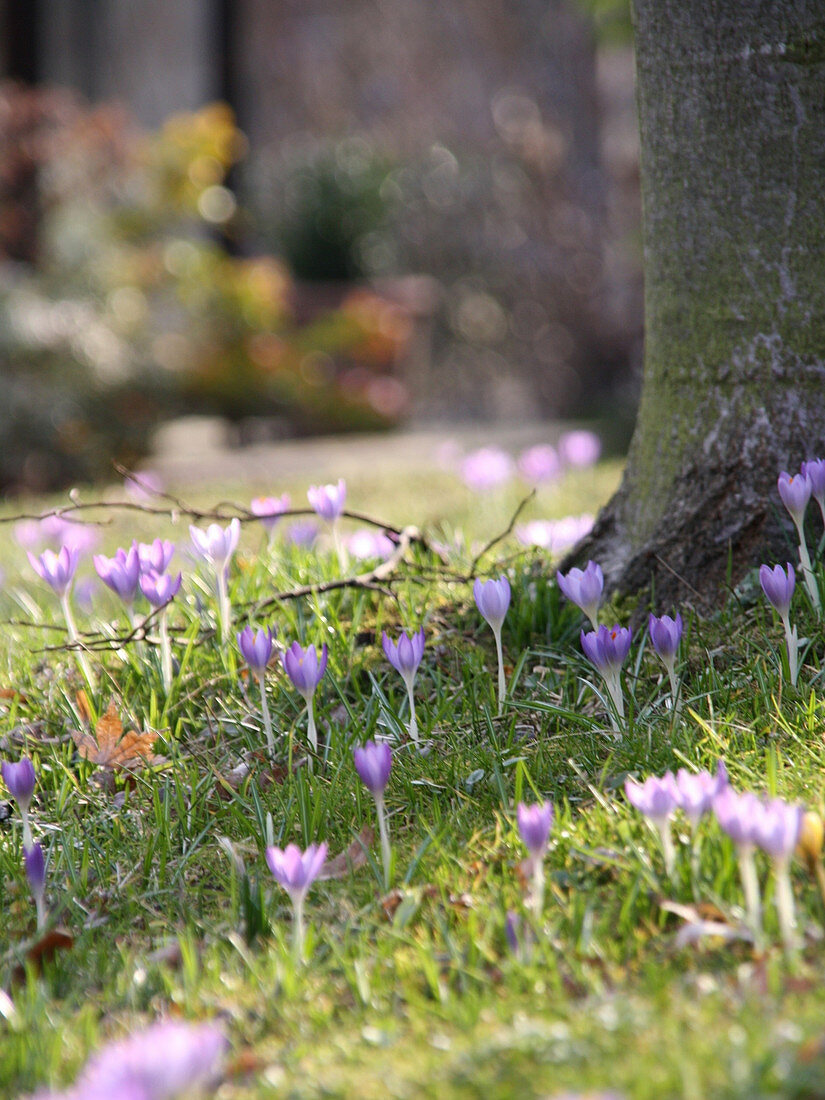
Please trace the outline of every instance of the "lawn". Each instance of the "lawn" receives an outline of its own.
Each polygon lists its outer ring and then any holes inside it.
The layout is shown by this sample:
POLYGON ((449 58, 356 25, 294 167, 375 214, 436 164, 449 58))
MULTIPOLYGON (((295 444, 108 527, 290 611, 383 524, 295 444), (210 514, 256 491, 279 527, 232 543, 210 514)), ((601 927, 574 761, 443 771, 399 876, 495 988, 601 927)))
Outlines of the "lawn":
MULTIPOLYGON (((188 522, 205 527, 219 499, 222 529, 255 493, 290 490, 297 507, 308 484, 230 486, 144 505, 168 516, 113 506, 123 491, 108 491, 108 505, 81 515, 104 522, 99 550, 109 555, 133 539, 174 538, 183 584, 167 612, 174 666, 165 689, 158 616, 140 604, 133 632, 122 601, 102 586, 90 592, 91 559, 82 558, 72 598, 87 668, 67 643, 59 599, 29 566, 9 523, 0 529, 4 565, 0 759, 32 758, 37 775, 30 825, 47 858, 45 923, 39 930, 24 867, 20 812, 14 800, 0 822, 0 1096, 69 1087, 93 1052, 162 1018, 219 1026, 229 1045, 215 1085, 217 1097, 541 1097, 613 1094, 628 1097, 825 1097, 825 988, 821 955, 825 914, 814 861, 791 863, 797 943, 783 946, 770 862, 757 852, 765 934, 749 940, 736 848, 710 813, 693 830, 681 810, 673 816, 674 868, 668 876, 658 833, 623 793, 626 779, 727 766, 730 786, 820 809, 823 771, 822 631, 800 582, 791 611, 804 642, 797 687, 788 683, 782 624, 764 598, 755 572, 711 614, 623 602, 600 607, 601 624, 631 626, 634 639, 621 677, 626 719, 617 721, 602 680, 582 651, 583 613, 560 594, 547 553, 522 545, 508 529, 522 493, 514 486, 474 496, 452 476, 423 467, 399 485, 374 469, 349 487, 348 508, 400 529, 392 569, 339 557, 328 528, 311 548, 286 541, 283 519, 269 542, 258 521, 246 519, 227 577, 232 622, 222 631, 213 569, 190 549, 188 522), (329 663, 314 696, 319 751, 307 751, 307 707, 274 654, 264 677, 275 750, 268 753, 259 686, 234 637, 246 625, 277 627, 276 647, 326 644, 329 663), (305 897, 306 938, 296 951, 291 900, 268 869, 266 848, 327 842, 331 861, 305 897), (385 797, 392 856, 383 866, 374 801, 356 771, 352 750, 370 738, 391 744, 392 766, 385 797), (531 868, 517 823, 517 806, 548 799, 555 811, 546 852, 544 903, 537 917, 531 868), (498 707, 495 638, 473 599, 473 579, 504 575, 513 593, 502 629, 507 698, 498 707), (405 682, 382 652, 381 636, 423 627, 427 645, 413 686, 420 742, 410 740, 405 682), (645 631, 648 611, 683 614, 678 707, 645 631), (123 746, 114 756, 103 751, 109 705, 127 730, 158 731, 152 763, 123 746), (43 933, 65 930, 59 950, 43 951, 43 933), (715 934, 685 935, 699 919, 714 923, 715 934)), ((594 511, 617 483, 618 465, 573 473, 526 504, 517 521, 594 511)), ((28 502, 22 512, 50 510, 52 501, 28 502)))

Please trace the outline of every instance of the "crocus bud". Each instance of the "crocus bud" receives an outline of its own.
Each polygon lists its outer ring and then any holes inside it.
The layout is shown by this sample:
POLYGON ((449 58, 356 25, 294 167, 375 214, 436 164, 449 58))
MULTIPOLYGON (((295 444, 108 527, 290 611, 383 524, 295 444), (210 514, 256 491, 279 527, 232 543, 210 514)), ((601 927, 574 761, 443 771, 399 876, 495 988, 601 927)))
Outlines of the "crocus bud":
POLYGON ((240 521, 235 517, 224 530, 216 523, 212 523, 204 530, 190 524, 190 534, 195 551, 217 570, 225 568, 232 557, 238 545, 240 534, 240 521))
POLYGON ((70 588, 77 566, 79 558, 79 550, 75 547, 64 545, 57 554, 47 549, 37 558, 29 551, 27 556, 32 567, 39 576, 50 585, 58 596, 64 596, 70 588))
POLYGON ((259 629, 254 633, 251 626, 247 626, 243 631, 237 634, 237 642, 242 655, 252 671, 258 676, 264 673, 271 657, 275 631, 271 629, 259 629))
POLYGON ((425 643, 425 637, 423 627, 417 632, 408 635, 402 632, 397 643, 393 643, 387 633, 383 631, 382 640, 382 647, 385 655, 390 664, 403 676, 414 675, 422 659, 425 643))
POLYGON ((357 746, 353 751, 354 761, 357 773, 367 788, 376 798, 382 797, 388 781, 392 764, 392 754, 390 746, 385 742, 375 742, 369 739, 362 748, 357 746))
POLYGON ((673 664, 683 632, 683 626, 681 617, 678 612, 674 620, 666 614, 658 618, 651 614, 649 618, 649 633, 655 652, 666 666, 673 664))
POLYGON ((498 580, 492 579, 485 582, 477 578, 474 583, 474 596, 478 609, 484 618, 494 630, 500 630, 510 604, 511 592, 509 581, 503 574, 498 580))
POLYGON ((760 584, 766 597, 771 604, 783 618, 788 615, 791 601, 795 587, 795 572, 792 564, 787 562, 785 571, 778 564, 771 568, 763 563, 759 571, 760 584))
POLYGON ((4 762, 0 768, 5 783, 11 795, 17 802, 21 812, 26 813, 30 805, 36 783, 36 773, 31 760, 23 756, 18 763, 4 762))
POLYGON ((517 821, 520 835, 522 840, 533 858, 542 858, 547 846, 549 834, 554 815, 554 810, 551 802, 546 802, 529 805, 520 802, 517 808, 517 821))
POLYGON ((141 575, 139 583, 144 595, 153 607, 158 608, 166 606, 179 592, 182 582, 182 576, 179 572, 176 579, 167 574, 146 573, 141 575))
POLYGON ((291 499, 289 493, 284 493, 280 498, 270 497, 256 497, 251 502, 250 509, 253 514, 258 517, 267 533, 271 534, 283 513, 289 510, 291 505, 291 499))
POLYGON ((309 504, 321 518, 330 523, 335 521, 343 512, 346 499, 346 485, 344 479, 339 479, 337 485, 329 484, 321 486, 311 486, 307 492, 309 504))
POLYGON ((296 641, 284 652, 282 660, 285 670, 296 689, 307 699, 313 695, 326 670, 328 658, 328 649, 325 643, 321 649, 320 660, 314 646, 309 646, 305 649, 296 641))
POLYGON ((778 490, 783 503, 797 526, 801 528, 804 521, 804 516, 811 494, 812 488, 811 483, 803 473, 791 475, 784 471, 778 477, 778 490))
POLYGON ((598 610, 603 595, 604 581, 602 569, 596 562, 590 560, 584 570, 574 567, 565 575, 557 571, 557 582, 562 593, 573 603, 580 607, 596 627, 598 610))

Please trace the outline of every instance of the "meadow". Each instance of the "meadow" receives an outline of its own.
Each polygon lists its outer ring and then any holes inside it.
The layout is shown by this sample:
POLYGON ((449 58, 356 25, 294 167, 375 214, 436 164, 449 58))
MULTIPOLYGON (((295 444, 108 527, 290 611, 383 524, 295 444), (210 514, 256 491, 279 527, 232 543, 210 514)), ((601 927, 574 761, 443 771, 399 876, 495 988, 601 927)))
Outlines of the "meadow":
MULTIPOLYGON (((82 1084, 89 1058, 111 1049, 120 1069, 147 1049, 113 1046, 161 1022, 177 1031, 168 1056, 156 1030, 157 1051, 189 1076, 119 1081, 108 1097, 186 1096, 188 1084, 227 1100, 249 1097, 525 1097, 825 1097, 824 893, 821 854, 825 634, 814 604, 825 583, 817 553, 792 594, 788 630, 798 641, 799 669, 794 677, 781 616, 766 599, 757 569, 709 606, 675 608, 599 599, 593 613, 610 634, 630 630, 628 654, 605 679, 581 642, 594 626, 557 583, 552 549, 529 546, 525 523, 594 513, 618 481, 618 463, 565 471, 529 497, 516 480, 475 490, 423 463, 401 484, 373 469, 350 486, 338 520, 335 484, 309 506, 309 478, 286 485, 223 486, 192 501, 179 488, 131 496, 121 487, 74 497, 69 534, 62 499, 7 506, 2 529, 0 761, 32 760, 35 778, 27 839, 7 767, 0 806, 0 1097, 104 1095, 82 1084), (641 813, 625 790, 668 771, 715 776, 722 760, 730 788, 809 811, 796 855, 777 856, 750 844, 762 911, 756 919, 741 874, 743 851, 708 805, 694 820, 674 801, 661 816, 641 813), (139 594, 132 609, 98 578, 91 561, 157 539, 174 542, 174 557, 143 586, 182 574, 180 590, 155 609, 139 594), (84 544, 63 599, 33 568, 48 540, 84 544), (647 616, 678 613, 684 626, 669 672, 651 641, 647 616), (292 872, 274 854, 326 844, 312 881, 281 887, 292 872), (388 747, 392 768, 369 788, 355 753, 371 741, 388 747), (287 489, 292 507, 268 533, 249 500, 287 489), (295 643, 313 650, 312 683, 283 656, 295 643), (491 610, 478 586, 504 577, 511 597, 491 610), (423 633, 423 652, 403 661, 400 632, 423 633), (381 641, 385 633, 412 691, 417 730, 410 729, 410 692, 381 641), (524 811, 553 805, 537 839, 524 811), (505 695, 500 700, 495 621, 500 621, 505 695), (788 870, 794 916, 783 915, 783 876, 788 870), (309 698, 317 725, 317 748, 307 735, 309 698), (40 870, 26 856, 36 844, 44 858, 40 870), (306 934, 296 937, 296 892, 306 934)), ((805 522, 812 551, 822 540, 822 517, 812 501, 805 522)), ((799 558, 789 527, 788 561, 799 558)))

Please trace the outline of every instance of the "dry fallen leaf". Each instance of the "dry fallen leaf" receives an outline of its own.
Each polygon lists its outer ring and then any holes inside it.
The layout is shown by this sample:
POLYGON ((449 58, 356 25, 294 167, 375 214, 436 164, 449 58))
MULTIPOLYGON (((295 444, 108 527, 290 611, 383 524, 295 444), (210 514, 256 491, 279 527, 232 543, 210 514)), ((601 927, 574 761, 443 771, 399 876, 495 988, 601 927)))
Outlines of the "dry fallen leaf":
POLYGON ((371 846, 374 840, 374 831, 369 825, 365 825, 347 849, 325 862, 318 876, 318 880, 335 879, 342 878, 352 871, 366 864, 367 860, 367 851, 371 846))
POLYGON ((155 755, 151 749, 159 734, 155 731, 138 732, 133 729, 125 733, 113 700, 98 722, 93 736, 85 732, 73 730, 72 736, 82 757, 99 766, 112 769, 127 769, 142 765, 162 762, 163 758, 155 755))
POLYGON ((92 721, 92 716, 91 709, 86 692, 81 689, 76 693, 75 697, 78 715, 83 723, 87 726, 91 727, 92 721))
MULTIPOLYGON (((26 958, 33 966, 36 972, 40 973, 43 963, 52 960, 58 951, 71 949, 74 943, 73 935, 61 927, 55 927, 47 932, 29 947, 26 952, 26 958)), ((12 981, 16 984, 22 984, 26 979, 26 971, 24 965, 18 965, 12 972, 12 981)))

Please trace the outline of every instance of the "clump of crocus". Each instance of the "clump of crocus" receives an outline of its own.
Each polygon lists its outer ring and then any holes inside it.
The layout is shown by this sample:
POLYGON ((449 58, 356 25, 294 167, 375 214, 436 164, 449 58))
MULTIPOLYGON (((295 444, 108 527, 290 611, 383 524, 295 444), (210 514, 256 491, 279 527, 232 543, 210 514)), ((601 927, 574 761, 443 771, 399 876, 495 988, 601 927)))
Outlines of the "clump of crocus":
POLYGON ((425 637, 423 627, 417 632, 408 635, 402 632, 397 643, 393 642, 385 631, 382 635, 382 647, 387 660, 401 674, 407 689, 410 716, 408 731, 411 739, 418 744, 418 730, 414 698, 414 682, 417 670, 422 659, 425 645, 425 637))
POLYGON ((661 841, 667 876, 672 879, 675 867, 675 851, 671 831, 671 818, 680 801, 678 787, 672 774, 669 770, 663 777, 650 776, 644 783, 639 783, 630 778, 625 781, 625 793, 628 801, 648 819, 657 831, 661 841))
POLYGON ((42 1100, 132 1100, 175 1100, 184 1096, 199 1095, 219 1077, 222 1063, 228 1044, 221 1027, 211 1023, 191 1024, 177 1019, 155 1023, 122 1039, 107 1044, 90 1059, 73 1087, 64 1093, 43 1095, 42 1100))
POLYGON ((294 686, 302 696, 307 706, 308 722, 308 739, 313 752, 317 752, 317 732, 314 711, 314 693, 326 670, 328 659, 328 651, 326 643, 322 647, 320 658, 312 645, 305 649, 296 641, 283 654, 283 666, 294 686))
POLYGON ((502 714, 506 690, 501 633, 503 622, 510 604, 511 592, 509 580, 502 574, 498 580, 483 581, 477 578, 474 583, 474 596, 478 609, 493 631, 496 645, 498 672, 498 712, 502 714))
POLYGON ((259 684, 261 696, 261 704, 268 750, 271 754, 274 750, 274 741, 265 685, 265 672, 272 654, 273 642, 275 633, 274 629, 258 629, 255 633, 250 625, 237 635, 238 645, 241 653, 259 684))
POLYGON ((363 747, 356 747, 353 751, 354 763, 359 776, 372 795, 375 801, 378 821, 384 874, 384 888, 389 890, 391 871, 391 852, 384 793, 388 782, 392 764, 392 752, 388 743, 368 740, 363 747))
POLYGON ((461 476, 467 486, 474 491, 482 492, 499 487, 512 478, 515 467, 512 457, 506 452, 496 447, 483 447, 466 456, 461 463, 461 476))
POLYGON ((730 838, 736 847, 746 910, 746 919, 757 943, 761 940, 762 928, 760 892, 754 857, 756 841, 756 830, 763 816, 764 806, 752 792, 736 792, 728 785, 714 800, 713 807, 714 813, 721 828, 730 838))
POLYGON ((46 922, 45 894, 46 872, 46 865, 43 850, 40 844, 36 842, 24 849, 24 865, 27 878, 36 906, 38 930, 42 929, 46 922))
POLYGON ((205 531, 195 526, 190 526, 190 534, 195 550, 215 571, 217 585, 219 626, 221 641, 226 641, 231 624, 231 609, 227 583, 229 564, 237 548, 240 535, 240 521, 235 517, 224 530, 218 523, 210 524, 205 531))
POLYGON ((812 488, 811 482, 804 472, 792 476, 783 470, 778 477, 778 488, 779 494, 795 525, 798 534, 800 563, 811 602, 817 615, 821 615, 821 602, 818 588, 812 567, 804 531, 804 520, 806 508, 811 496, 812 488))
POLYGON ((94 555, 93 560, 95 570, 100 578, 125 603, 130 623, 134 628, 134 603, 139 587, 139 580, 142 570, 137 542, 133 542, 129 550, 119 547, 114 556, 110 558, 103 555, 94 555))
POLYGON ((687 771, 684 767, 678 770, 675 777, 678 805, 689 820, 693 837, 691 868, 695 880, 698 876, 699 864, 699 848, 697 838, 697 828, 701 817, 712 809, 715 798, 724 790, 728 782, 727 770, 723 761, 719 760, 715 775, 703 769, 697 773, 687 771))
POLYGON ((4 762, 0 768, 3 779, 9 792, 16 802, 21 813, 23 829, 23 843, 24 849, 31 847, 33 842, 28 814, 36 783, 36 775, 33 763, 28 757, 22 757, 18 763, 4 762))
POLYGON ((800 806, 789 803, 780 798, 775 798, 762 805, 762 812, 755 822, 753 836, 756 844, 770 856, 775 882, 775 901, 783 944, 789 952, 796 946, 795 918, 793 892, 790 877, 790 862, 800 836, 804 811, 800 806))
MULTIPOLYGON (((586 633, 582 631, 580 637, 583 650, 590 661, 601 674, 612 700, 617 719, 621 722, 624 718, 624 705, 621 681, 621 671, 623 663, 629 653, 632 637, 631 630, 616 625, 611 629, 601 625, 597 631, 586 633)), ((614 729, 618 730, 618 724, 614 721, 614 729)))
POLYGON ((537 922, 541 921, 544 899, 544 859, 547 848, 550 830, 554 816, 553 804, 549 801, 530 805, 519 803, 517 810, 517 820, 520 836, 529 853, 529 865, 532 881, 532 906, 534 915, 537 922))
POLYGON ((284 513, 291 508, 291 499, 289 493, 284 493, 280 498, 260 496, 253 499, 250 505, 250 510, 260 521, 266 532, 270 543, 273 538, 279 521, 284 513))
POLYGON ((796 626, 791 627, 789 616, 790 606, 795 587, 795 573, 791 563, 787 563, 786 571, 778 564, 772 568, 763 564, 759 569, 760 584, 768 600, 781 617, 784 626, 788 656, 789 676, 792 685, 796 686, 798 674, 798 664, 799 642, 796 626))
POLYGON ((296 961, 303 961, 304 935, 304 901, 309 888, 318 876, 323 866, 327 851, 327 843, 323 841, 320 845, 310 844, 304 853, 294 844, 289 844, 284 851, 277 847, 267 847, 265 853, 268 866, 275 879, 289 894, 293 907, 293 948, 296 961))
POLYGON ((340 478, 337 485, 330 484, 319 486, 310 486, 307 492, 309 504, 320 517, 329 524, 332 532, 333 540, 341 569, 346 569, 347 563, 346 551, 340 539, 338 528, 338 521, 344 509, 346 498, 346 482, 340 478))
POLYGON ((159 609, 158 622, 161 645, 161 664, 164 689, 167 695, 172 685, 173 671, 171 648, 168 630, 168 610, 171 602, 181 589, 182 577, 180 573, 174 578, 167 574, 150 572, 141 574, 139 581, 141 590, 154 609, 159 609))
POLYGON ((557 571, 557 582, 562 593, 582 610, 590 620, 595 630, 599 630, 598 611, 603 596, 604 581, 602 568, 591 559, 584 570, 574 567, 565 575, 557 571))
POLYGON ((676 673, 676 658, 683 631, 683 625, 681 616, 678 612, 674 619, 667 615, 657 617, 650 613, 649 620, 649 634, 654 650, 666 668, 670 683, 673 709, 677 707, 679 688, 679 683, 676 673))

